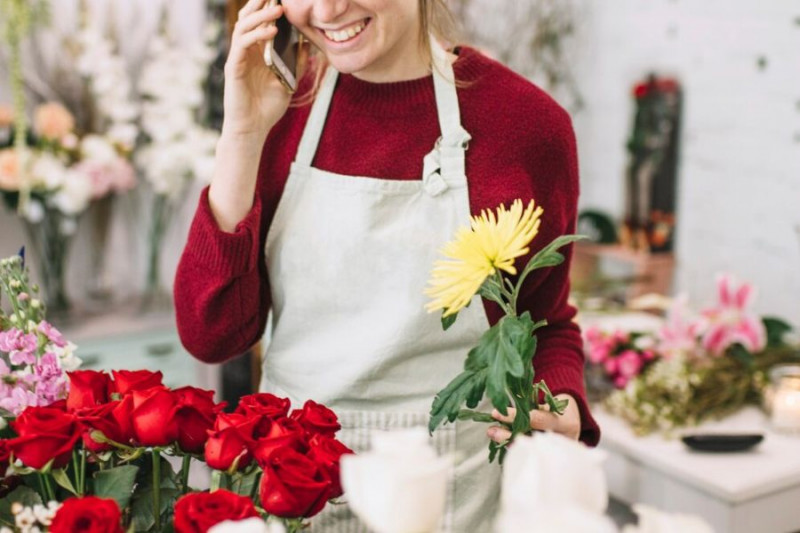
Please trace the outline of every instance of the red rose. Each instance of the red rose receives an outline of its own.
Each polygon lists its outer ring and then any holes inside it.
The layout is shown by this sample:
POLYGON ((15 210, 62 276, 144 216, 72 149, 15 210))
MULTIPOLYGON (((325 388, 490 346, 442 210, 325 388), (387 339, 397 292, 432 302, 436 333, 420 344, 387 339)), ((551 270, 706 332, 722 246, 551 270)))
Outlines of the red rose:
POLYGON ((332 436, 341 428, 336 415, 333 411, 321 404, 308 400, 304 405, 302 410, 296 410, 292 412, 291 418, 297 420, 311 435, 320 434, 332 436))
POLYGON ((215 422, 214 430, 210 432, 205 447, 205 459, 208 466, 214 469, 225 471, 230 469, 238 457, 237 469, 241 469, 250 464, 252 457, 250 449, 253 442, 252 436, 254 427, 258 419, 235 413, 229 414, 220 413, 215 422))
POLYGON ((25 465, 35 469, 42 469, 50 460, 54 459, 53 468, 62 468, 69 462, 73 447, 82 434, 82 428, 75 415, 50 407, 29 407, 10 425, 19 436, 7 442, 8 447, 25 465))
POLYGON ((641 99, 648 95, 650 89, 649 84, 645 83, 640 83, 634 86, 633 94, 636 99, 641 99))
POLYGON ((263 471, 260 487, 260 499, 264 510, 271 514, 288 518, 312 517, 322 510, 330 496, 331 481, 326 470, 318 464, 290 448, 279 448, 272 452, 267 461, 262 465, 263 471))
POLYGON ((252 447, 254 456, 256 461, 261 464, 267 461, 269 456, 275 449, 283 447, 289 447, 303 454, 308 449, 308 445, 306 441, 304 428, 296 421, 288 418, 283 418, 272 422, 269 430, 266 436, 257 439, 252 447))
POLYGON ((158 386, 144 390, 136 390, 132 391, 133 405, 131 416, 135 439, 142 446, 165 446, 177 440, 178 430, 175 420, 176 403, 174 398, 169 390, 162 386, 158 386))
POLYGON ((135 390, 144 390, 163 385, 163 375, 161 371, 153 372, 146 370, 130 371, 126 370, 112 371, 114 377, 113 390, 121 395, 124 395, 135 390))
POLYGON ((133 438, 133 432, 130 420, 133 401, 132 396, 126 396, 123 400, 110 402, 96 407, 86 408, 75 411, 76 415, 85 428, 83 439, 84 445, 93 452, 97 453, 113 448, 110 444, 95 441, 91 436, 91 432, 96 430, 102 432, 106 438, 122 444, 129 444, 133 438))
POLYGON ((208 437, 208 432, 213 428, 216 415, 223 408, 224 404, 215 405, 213 399, 214 391, 204 390, 193 387, 184 387, 173 391, 177 407, 175 415, 175 419, 178 430, 177 440, 180 448, 184 452, 196 454, 202 452, 208 437))
POLYGON ((258 393, 241 397, 237 406, 234 412, 250 415, 263 415, 273 420, 287 416, 290 408, 290 400, 287 398, 280 398, 274 395, 267 393, 258 393))
POLYGON ((342 495, 342 491, 340 479, 340 460, 342 455, 355 453, 341 442, 331 437, 320 435, 315 435, 310 442, 310 449, 306 456, 326 469, 331 479, 332 486, 331 491, 330 498, 336 498, 342 495))
POLYGON ((191 493, 179 498, 174 507, 174 523, 175 533, 204 533, 217 524, 226 520, 238 521, 253 517, 260 517, 251 499, 225 490, 221 489, 213 492, 191 493))
POLYGON ((113 500, 100 498, 92 496, 88 496, 80 498, 71 498, 66 500, 55 514, 49 529, 50 533, 72 533, 77 532, 100 533, 124 533, 121 524, 121 514, 117 503, 113 500))
POLYGON ((111 378, 106 373, 92 370, 79 370, 68 373, 70 384, 66 405, 68 410, 73 410, 100 405, 109 402, 109 393, 111 386, 111 378))

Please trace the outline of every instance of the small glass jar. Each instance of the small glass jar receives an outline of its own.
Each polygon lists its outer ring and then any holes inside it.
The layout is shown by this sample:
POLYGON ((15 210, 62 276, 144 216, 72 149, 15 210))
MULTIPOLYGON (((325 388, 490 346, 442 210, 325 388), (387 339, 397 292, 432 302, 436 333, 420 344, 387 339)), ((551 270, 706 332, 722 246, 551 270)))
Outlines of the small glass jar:
POLYGON ((771 417, 771 424, 776 431, 800 434, 800 365, 780 365, 770 370, 770 385, 765 395, 765 402, 771 417))

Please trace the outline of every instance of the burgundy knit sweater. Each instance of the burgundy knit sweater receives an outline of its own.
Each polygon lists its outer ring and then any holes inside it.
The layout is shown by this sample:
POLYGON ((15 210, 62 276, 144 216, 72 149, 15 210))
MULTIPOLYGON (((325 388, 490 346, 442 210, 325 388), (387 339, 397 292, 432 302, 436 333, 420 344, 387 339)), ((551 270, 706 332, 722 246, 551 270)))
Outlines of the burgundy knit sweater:
MULTIPOLYGON (((473 215, 520 198, 526 203, 532 198, 544 208, 541 228, 532 245, 533 253, 559 235, 574 232, 579 184, 575 141, 570 117, 554 100, 523 78, 471 48, 462 47, 455 65, 462 124, 472 137, 466 156, 470 206, 473 215)), ((175 278, 175 299, 179 334, 186 349, 203 362, 221 362, 246 351, 262 337, 270 304, 270 290, 264 256, 264 243, 310 111, 309 105, 292 106, 268 135, 261 158, 254 207, 232 234, 219 230, 208 205, 207 189, 202 195, 175 278)), ((424 156, 431 150, 440 134, 435 103, 432 76, 408 81, 379 84, 364 82, 350 75, 340 75, 313 165, 318 168, 340 174, 406 180, 421 180, 424 156)), ((549 326, 538 331, 538 349, 534 361, 537 379, 544 379, 554 394, 567 393, 578 399, 582 424, 581 440, 593 446, 599 439, 599 428, 589 413, 584 393, 582 340, 578 326, 572 321, 576 311, 567 303, 569 260, 557 267, 535 271, 528 279, 517 309, 530 311, 533 320, 548 319, 549 326)), ((496 323, 503 314, 496 304, 484 302, 490 323, 496 323)))

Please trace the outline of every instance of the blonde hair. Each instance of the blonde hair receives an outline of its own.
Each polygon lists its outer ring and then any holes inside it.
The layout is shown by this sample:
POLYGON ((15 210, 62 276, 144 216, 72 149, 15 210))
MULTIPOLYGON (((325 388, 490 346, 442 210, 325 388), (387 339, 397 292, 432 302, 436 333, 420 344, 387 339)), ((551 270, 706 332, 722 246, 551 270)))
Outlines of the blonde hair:
MULTIPOLYGON (((432 34, 446 49, 452 47, 459 41, 460 35, 457 24, 453 15, 447 4, 447 0, 418 0, 420 19, 420 29, 419 42, 422 53, 429 57, 430 53, 430 38, 432 34)), ((317 50, 314 50, 313 66, 315 75, 313 83, 309 90, 296 97, 292 105, 298 107, 312 103, 318 90, 327 67, 327 60, 324 55, 317 50)))

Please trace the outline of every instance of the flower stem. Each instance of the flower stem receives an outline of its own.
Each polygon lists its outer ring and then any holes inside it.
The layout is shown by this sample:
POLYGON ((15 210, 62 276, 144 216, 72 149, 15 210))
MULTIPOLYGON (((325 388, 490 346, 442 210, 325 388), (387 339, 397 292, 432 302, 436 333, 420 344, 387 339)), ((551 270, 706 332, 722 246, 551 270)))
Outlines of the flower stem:
POLYGON ((187 493, 189 488, 188 485, 189 474, 191 462, 191 455, 184 455, 182 459, 181 474, 181 490, 183 491, 183 495, 187 493))
POLYGON ((47 502, 56 500, 54 490, 48 474, 39 473, 40 480, 47 498, 47 502))
POLYGON ((156 532, 161 532, 160 492, 160 452, 156 447, 152 451, 153 494, 153 498, 154 508, 153 510, 155 523, 155 528, 156 532))
POLYGON ((80 494, 82 497, 85 493, 86 464, 86 459, 87 451, 84 447, 80 453, 81 457, 80 462, 80 484, 78 488, 80 494))

